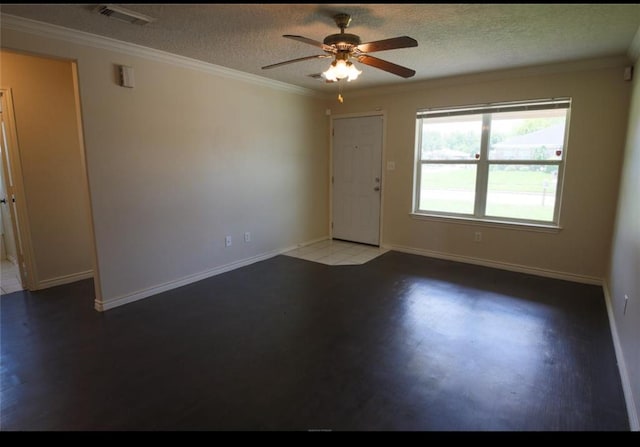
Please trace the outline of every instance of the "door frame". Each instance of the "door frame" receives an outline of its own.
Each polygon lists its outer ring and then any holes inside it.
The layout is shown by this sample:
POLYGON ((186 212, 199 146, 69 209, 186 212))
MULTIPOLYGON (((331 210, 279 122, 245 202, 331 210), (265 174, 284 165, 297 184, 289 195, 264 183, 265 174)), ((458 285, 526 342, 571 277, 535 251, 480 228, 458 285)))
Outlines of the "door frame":
MULTIPOLYGON (((2 48, 1 50, 40 58, 60 60, 70 63, 72 77, 74 98, 77 115, 76 127, 80 150, 80 160, 82 167, 82 178, 87 201, 87 207, 90 236, 90 244, 92 267, 92 275, 94 286, 94 303, 102 302, 102 289, 100 277, 95 228, 91 190, 89 180, 89 169, 86 150, 84 116, 81 99, 79 65, 78 59, 56 56, 51 54, 2 48)), ((25 217, 20 222, 21 229, 26 235, 23 251, 28 254, 26 263, 30 280, 22 286, 28 290, 36 290, 66 283, 62 282, 42 287, 35 263, 35 254, 31 237, 27 210, 28 208, 22 175, 22 167, 20 163, 20 155, 17 132, 14 121, 12 121, 12 133, 13 144, 11 144, 17 154, 18 163, 11 166, 15 171, 19 170, 17 176, 20 192, 23 200, 19 203, 25 217)), ((14 119, 14 106, 11 88, 0 83, 0 90, 10 92, 7 97, 10 101, 11 115, 12 120, 14 119)), ((95 303, 95 310, 102 312, 102 308, 95 303)))
POLYGON ((329 175, 328 179, 329 191, 329 240, 333 239, 333 181, 333 146, 334 120, 338 119, 353 118, 361 118, 375 116, 382 116, 382 137, 381 160, 380 173, 381 171, 380 196, 379 229, 378 242, 381 248, 383 244, 383 220, 386 179, 385 170, 384 168, 386 159, 386 131, 387 115, 386 110, 376 110, 368 112, 360 112, 340 114, 332 114, 330 119, 329 134, 330 147, 329 156, 329 175))
POLYGON ((5 133, 7 140, 6 155, 10 163, 4 163, 5 172, 10 175, 14 186, 12 191, 6 186, 9 180, 5 174, 5 189, 8 195, 12 194, 15 198, 15 211, 18 215, 14 215, 13 206, 10 212, 16 240, 19 267, 22 285, 25 290, 35 290, 38 283, 37 272, 35 268, 33 247, 31 238, 27 203, 23 180, 21 160, 14 115, 14 106, 11 88, 0 86, 3 119, 5 123, 5 133))

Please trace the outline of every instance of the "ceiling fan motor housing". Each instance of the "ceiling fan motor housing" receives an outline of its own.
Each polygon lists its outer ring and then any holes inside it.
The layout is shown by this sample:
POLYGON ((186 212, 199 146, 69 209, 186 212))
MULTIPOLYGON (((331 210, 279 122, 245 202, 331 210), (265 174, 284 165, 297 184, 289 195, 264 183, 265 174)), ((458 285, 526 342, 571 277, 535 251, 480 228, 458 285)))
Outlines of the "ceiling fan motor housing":
POLYGON ((336 34, 333 34, 326 37, 323 42, 326 45, 334 46, 339 50, 348 50, 353 47, 361 44, 361 40, 359 36, 353 34, 345 33, 340 33, 336 34))

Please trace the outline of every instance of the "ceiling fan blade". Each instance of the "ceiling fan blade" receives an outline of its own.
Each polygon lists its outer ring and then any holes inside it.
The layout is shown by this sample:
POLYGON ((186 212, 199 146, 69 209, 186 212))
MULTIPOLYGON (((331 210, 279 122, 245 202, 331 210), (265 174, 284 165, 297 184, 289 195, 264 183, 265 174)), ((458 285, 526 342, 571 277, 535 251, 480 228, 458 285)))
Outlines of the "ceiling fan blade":
POLYGON ((321 42, 301 36, 295 35, 283 35, 283 37, 291 39, 318 47, 325 51, 331 52, 335 52, 334 48, 321 42))
POLYGON ((414 47, 418 46, 418 42, 414 39, 407 36, 399 37, 376 41, 361 44, 356 47, 356 49, 364 53, 368 53, 372 52, 403 48, 414 47))
POLYGON ((372 56, 366 55, 360 55, 355 57, 359 62, 391 73, 402 77, 407 78, 414 76, 416 72, 414 70, 389 62, 372 56))
POLYGON ((307 60, 322 58, 327 58, 332 57, 331 55, 323 54, 321 55, 317 55, 304 57, 290 60, 266 66, 263 66, 262 69, 269 69, 288 64, 307 60))

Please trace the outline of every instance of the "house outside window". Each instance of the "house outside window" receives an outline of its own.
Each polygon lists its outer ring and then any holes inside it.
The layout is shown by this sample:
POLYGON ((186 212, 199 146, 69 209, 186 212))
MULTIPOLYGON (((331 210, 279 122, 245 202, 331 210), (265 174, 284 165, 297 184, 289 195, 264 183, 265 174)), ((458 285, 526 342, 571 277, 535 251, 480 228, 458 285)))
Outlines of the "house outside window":
POLYGON ((417 215, 437 216, 476 220, 547 226, 558 226, 561 208, 562 187, 569 122, 570 99, 555 99, 418 111, 416 121, 416 163, 413 213, 417 215))

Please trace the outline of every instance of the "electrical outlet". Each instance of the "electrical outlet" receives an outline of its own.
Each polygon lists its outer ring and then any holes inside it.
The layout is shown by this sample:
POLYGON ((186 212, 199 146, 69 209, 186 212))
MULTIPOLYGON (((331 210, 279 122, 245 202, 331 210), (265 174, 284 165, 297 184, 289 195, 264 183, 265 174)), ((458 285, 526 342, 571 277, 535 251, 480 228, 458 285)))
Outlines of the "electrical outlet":
POLYGON ((475 232, 474 235, 474 241, 477 242, 481 242, 482 238, 482 233, 480 232, 475 232))
POLYGON ((246 242, 250 242, 251 240, 251 236, 250 232, 245 232, 244 235, 244 241, 246 242))
POLYGON ((230 236, 226 236, 225 241, 225 247, 228 247, 232 245, 232 237, 230 236))

